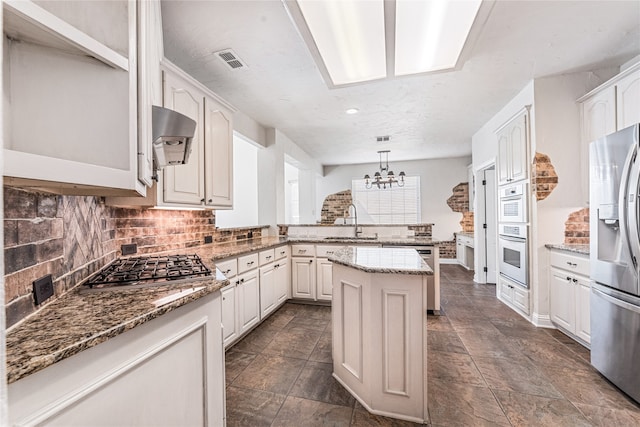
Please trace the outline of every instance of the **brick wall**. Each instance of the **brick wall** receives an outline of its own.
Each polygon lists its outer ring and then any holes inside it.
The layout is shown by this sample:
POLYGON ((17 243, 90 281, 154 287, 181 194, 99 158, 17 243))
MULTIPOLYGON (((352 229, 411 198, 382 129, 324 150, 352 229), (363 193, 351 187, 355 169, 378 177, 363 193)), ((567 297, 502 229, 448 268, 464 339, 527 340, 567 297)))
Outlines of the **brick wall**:
POLYGON ((336 219, 348 216, 348 210, 349 206, 352 202, 352 195, 351 190, 345 190, 340 192, 329 195, 324 199, 321 211, 321 224, 334 224, 336 219))
POLYGON ((564 244, 590 244, 589 217, 589 208, 584 208, 570 214, 565 224, 565 231, 564 244))
POLYGON ((531 179, 533 191, 535 192, 537 201, 543 200, 548 197, 558 184, 558 177, 554 168, 548 155, 536 152, 534 160, 534 164, 532 170, 532 179, 531 179))
MULTIPOLYGON (((462 218, 460 222, 462 231, 472 233, 474 232, 474 213, 469 210, 469 182, 464 182, 455 186, 452 190, 452 196, 447 201, 448 206, 453 210, 451 211, 462 213, 462 218)), ((450 258, 456 258, 455 250, 450 258)))
POLYGON ((455 259, 457 255, 456 250, 456 243, 454 239, 450 241, 446 241, 440 242, 439 246, 439 250, 440 258, 449 259, 455 259))
POLYGON ((215 242, 225 242, 247 238, 250 231, 255 238, 261 235, 261 228, 222 230, 215 229, 215 218, 212 211, 193 210, 127 209, 105 206, 97 197, 59 196, 36 193, 10 187, 4 187, 4 239, 6 324, 11 326, 37 309, 32 296, 32 281, 44 275, 52 273, 54 282, 54 299, 119 256, 120 245, 127 243, 136 243, 141 254, 166 250, 187 248, 202 244, 205 235, 211 235, 215 242))

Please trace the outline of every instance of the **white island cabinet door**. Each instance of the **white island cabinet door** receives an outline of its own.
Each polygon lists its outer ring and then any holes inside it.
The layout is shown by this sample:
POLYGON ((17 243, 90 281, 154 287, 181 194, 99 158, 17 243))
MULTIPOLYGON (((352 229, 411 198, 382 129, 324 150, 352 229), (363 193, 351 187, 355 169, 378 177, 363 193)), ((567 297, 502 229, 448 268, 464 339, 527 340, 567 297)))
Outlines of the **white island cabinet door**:
POLYGON ((260 318, 263 319, 267 317, 275 308, 276 304, 275 281, 275 270, 273 264, 260 268, 260 318))
POLYGON ((204 98, 201 92, 183 79, 165 71, 164 76, 164 106, 183 114, 196 121, 196 132, 191 144, 191 152, 186 165, 167 166, 164 168, 163 179, 164 202, 192 205, 201 205, 204 201, 205 194, 204 187, 204 133, 203 129, 204 103, 204 98))
POLYGON ((222 314, 223 336, 224 345, 227 346, 233 342, 238 336, 239 329, 238 324, 238 310, 237 291, 235 281, 221 290, 222 300, 222 314))

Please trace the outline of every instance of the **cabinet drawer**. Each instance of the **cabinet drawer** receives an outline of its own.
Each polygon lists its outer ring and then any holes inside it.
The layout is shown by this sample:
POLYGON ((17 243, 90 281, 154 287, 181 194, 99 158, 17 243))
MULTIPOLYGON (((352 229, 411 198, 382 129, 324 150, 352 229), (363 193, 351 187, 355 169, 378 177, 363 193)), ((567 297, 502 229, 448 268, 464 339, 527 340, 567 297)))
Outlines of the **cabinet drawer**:
POLYGON ((520 287, 516 285, 513 289, 514 290, 513 297, 513 304, 518 308, 528 315, 530 311, 529 308, 529 291, 520 287))
POLYGON ((268 249, 270 250, 265 250, 260 252, 259 255, 259 262, 260 266, 273 262, 275 258, 275 254, 274 249, 268 249))
POLYGON ((278 260, 289 256, 290 252, 290 249, 288 245, 284 245, 286 246, 282 246, 275 248, 275 259, 278 260))
POLYGON ((320 245, 316 246, 316 256, 319 257, 328 257, 332 255, 338 250, 342 247, 340 246, 329 246, 320 245))
POLYGON ((254 269, 258 267, 259 257, 258 253, 248 255, 244 256, 238 258, 238 274, 254 269))
POLYGON ((309 245, 299 244, 301 245, 295 244, 297 245, 292 245, 292 256, 311 256, 311 257, 315 256, 315 249, 314 245, 309 245))
POLYGON ((561 269, 570 271, 588 277, 590 274, 589 257, 570 254, 558 251, 550 251, 550 265, 561 269))
POLYGON ((231 278, 237 275, 238 271, 237 266, 237 260, 235 259, 231 259, 219 262, 216 262, 216 267, 224 274, 227 279, 231 278))

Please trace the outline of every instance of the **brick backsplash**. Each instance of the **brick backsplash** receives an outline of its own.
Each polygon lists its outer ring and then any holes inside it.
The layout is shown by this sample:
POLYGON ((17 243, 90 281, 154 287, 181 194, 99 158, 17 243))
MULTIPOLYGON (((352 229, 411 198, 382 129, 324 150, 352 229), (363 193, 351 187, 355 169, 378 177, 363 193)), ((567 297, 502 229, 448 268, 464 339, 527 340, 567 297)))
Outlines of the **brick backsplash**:
POLYGON ((202 244, 206 235, 211 235, 214 241, 219 243, 249 238, 249 232, 254 237, 260 237, 263 229, 251 227, 226 230, 215 229, 215 215, 212 211, 194 210, 128 209, 105 206, 98 197, 48 195, 4 186, 4 240, 6 324, 11 326, 36 310, 32 294, 32 282, 43 275, 52 274, 54 281, 54 299, 86 278, 120 255, 120 245, 127 243, 136 243, 140 254, 176 249, 185 249, 202 244))
MULTIPOLYGON (((452 190, 452 194, 447 201, 448 206, 453 210, 451 211, 462 213, 462 217, 460 224, 463 232, 474 233, 474 213, 469 210, 469 182, 464 182, 455 186, 452 190)), ((451 258, 456 258, 455 251, 454 251, 451 258)), ((443 256, 443 258, 449 258, 449 256, 443 256)))
POLYGON ((340 192, 329 195, 324 199, 321 211, 321 224, 334 224, 336 219, 348 216, 348 210, 349 206, 352 202, 352 195, 351 190, 345 190, 340 192))
POLYGON ((570 214, 565 224, 565 229, 564 244, 590 244, 589 215, 589 208, 584 208, 570 214))

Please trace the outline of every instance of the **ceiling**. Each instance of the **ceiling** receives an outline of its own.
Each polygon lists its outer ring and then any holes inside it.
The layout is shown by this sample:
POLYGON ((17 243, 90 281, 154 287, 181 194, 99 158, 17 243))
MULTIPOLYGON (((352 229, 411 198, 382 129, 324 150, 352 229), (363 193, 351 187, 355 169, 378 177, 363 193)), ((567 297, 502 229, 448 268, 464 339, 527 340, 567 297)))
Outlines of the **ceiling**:
POLYGON ((469 156, 471 152, 471 136, 533 78, 620 65, 640 53, 640 1, 496 1, 465 63, 456 71, 427 75, 417 75, 334 89, 328 89, 311 55, 280 0, 240 1, 188 1, 162 0, 165 56, 263 126, 277 128, 324 165, 378 162, 377 150, 390 149, 389 161, 469 156), (230 47, 249 67, 233 71, 212 53, 230 47), (376 136, 391 135, 390 142, 376 143, 376 136), (360 110, 358 114, 346 115, 345 110, 354 107, 360 110))

